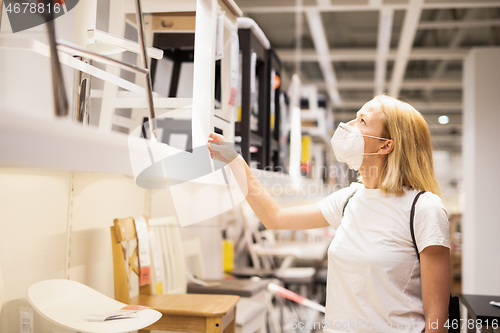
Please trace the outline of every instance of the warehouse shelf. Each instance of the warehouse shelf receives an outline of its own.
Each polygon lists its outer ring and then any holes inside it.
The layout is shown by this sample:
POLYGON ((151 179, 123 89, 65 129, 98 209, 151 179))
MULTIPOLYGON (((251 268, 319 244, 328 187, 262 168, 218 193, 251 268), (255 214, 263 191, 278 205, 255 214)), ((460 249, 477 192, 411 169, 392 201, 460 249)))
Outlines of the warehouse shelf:
MULTIPOLYGON (((53 119, 18 113, 4 111, 0 115, 0 165, 5 166, 14 166, 38 168, 48 168, 68 170, 113 173, 133 176, 133 174, 129 157, 129 139, 127 135, 115 132, 102 132, 93 127, 85 127, 79 124, 70 123, 67 119, 53 119)), ((136 148, 140 150, 140 138, 131 141, 132 145, 137 144, 136 148)))
MULTIPOLYGON (((130 159, 131 154, 143 156, 145 144, 143 139, 116 132, 103 132, 94 127, 86 127, 80 124, 71 123, 68 119, 49 118, 16 112, 3 111, 0 115, 0 166, 5 167, 47 168, 52 169, 120 174, 130 176, 134 175, 130 159)), ((252 169, 257 178, 268 185, 278 184, 284 186, 302 184, 301 180, 292 180, 288 175, 274 172, 252 169)))

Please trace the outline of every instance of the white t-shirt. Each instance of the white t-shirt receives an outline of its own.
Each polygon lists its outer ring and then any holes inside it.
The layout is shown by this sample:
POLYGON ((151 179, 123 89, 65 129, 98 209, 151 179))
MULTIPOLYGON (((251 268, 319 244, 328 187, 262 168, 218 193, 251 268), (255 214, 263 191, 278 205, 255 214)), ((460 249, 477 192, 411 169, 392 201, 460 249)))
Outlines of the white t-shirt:
MULTIPOLYGON (((367 189, 361 183, 352 183, 349 187, 339 190, 319 202, 320 209, 329 224, 336 229, 336 234, 328 250, 328 267, 326 313, 322 326, 326 333, 341 332, 422 332, 425 326, 421 290, 419 262, 412 241, 409 223, 411 206, 418 190, 407 190, 403 196, 387 195, 378 189, 367 189), (342 210, 347 198, 357 190, 349 202, 342 220, 342 210)), ((449 224, 446 210, 438 196, 427 191, 419 199, 416 205, 414 224, 414 231, 417 245, 420 252, 430 245, 440 245, 450 248, 449 224)))

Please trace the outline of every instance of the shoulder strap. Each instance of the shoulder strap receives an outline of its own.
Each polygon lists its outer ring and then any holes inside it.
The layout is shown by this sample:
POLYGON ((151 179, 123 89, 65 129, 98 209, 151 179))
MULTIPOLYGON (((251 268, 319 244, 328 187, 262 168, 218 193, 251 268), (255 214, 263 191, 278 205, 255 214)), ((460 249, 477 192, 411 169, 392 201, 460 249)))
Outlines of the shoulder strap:
MULTIPOLYGON (((448 316, 450 321, 460 320, 460 311, 459 300, 457 296, 453 297, 450 292, 450 297, 448 309, 449 314, 448 316)), ((420 191, 416 196, 413 202, 410 214, 410 228, 412 239, 417 256, 420 262, 420 257, 414 234, 414 221, 415 207, 418 200, 421 195, 425 193, 425 191, 420 191)), ((459 330, 454 329, 450 327, 448 332, 459 332, 459 330)))
POLYGON ((344 216, 345 210, 349 201, 354 195, 356 193, 357 189, 347 198, 347 199, 343 207, 342 213, 342 217, 344 216))
POLYGON ((410 217, 410 230, 412 239, 417 256, 420 261, 420 257, 418 249, 415 238, 414 231, 414 223, 415 207, 418 200, 420 196, 426 192, 427 191, 421 191, 416 195, 411 208, 410 217))

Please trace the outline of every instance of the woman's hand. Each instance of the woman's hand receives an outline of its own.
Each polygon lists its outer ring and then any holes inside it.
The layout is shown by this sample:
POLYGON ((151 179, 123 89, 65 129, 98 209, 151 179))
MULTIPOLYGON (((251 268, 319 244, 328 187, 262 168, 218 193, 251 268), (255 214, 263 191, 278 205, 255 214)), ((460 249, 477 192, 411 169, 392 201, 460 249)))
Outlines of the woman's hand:
POLYGON ((235 159, 239 155, 234 148, 234 144, 227 142, 223 136, 212 132, 209 135, 208 146, 211 158, 222 162, 229 163, 235 159))

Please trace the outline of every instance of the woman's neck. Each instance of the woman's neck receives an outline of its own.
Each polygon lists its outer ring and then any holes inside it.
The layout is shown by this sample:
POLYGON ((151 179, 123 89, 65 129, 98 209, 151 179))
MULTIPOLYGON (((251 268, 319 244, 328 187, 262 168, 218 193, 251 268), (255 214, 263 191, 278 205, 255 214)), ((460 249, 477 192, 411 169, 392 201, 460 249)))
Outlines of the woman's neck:
POLYGON ((370 165, 368 166, 362 165, 359 170, 361 177, 362 177, 365 188, 371 189, 375 189, 378 188, 379 180, 379 172, 381 169, 382 164, 378 165, 378 163, 375 165, 370 165))

